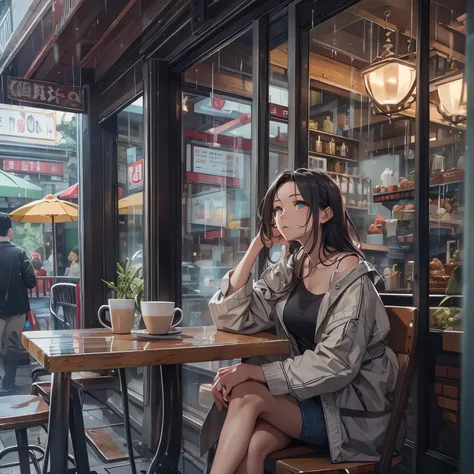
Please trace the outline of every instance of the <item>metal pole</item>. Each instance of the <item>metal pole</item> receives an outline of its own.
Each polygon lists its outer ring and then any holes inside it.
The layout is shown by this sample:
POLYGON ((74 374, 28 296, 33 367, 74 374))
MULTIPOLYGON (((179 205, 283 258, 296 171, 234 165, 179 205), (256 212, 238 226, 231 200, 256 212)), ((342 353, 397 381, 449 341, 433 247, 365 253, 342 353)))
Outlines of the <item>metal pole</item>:
MULTIPOLYGON (((465 246, 463 254, 464 258, 463 291, 464 298, 463 319, 463 333, 462 377, 463 383, 461 397, 461 474, 471 474, 474 463, 474 426, 472 422, 474 415, 474 346, 471 342, 474 332, 474 321, 470 316, 470 311, 474 302, 474 293, 470 290, 474 289, 474 246, 473 242, 474 234, 474 189, 472 185, 465 187, 464 238, 465 246)), ((474 121, 473 109, 474 93, 474 1, 467 2, 467 45, 466 56, 467 62, 465 70, 468 91, 467 96, 468 101, 467 138, 467 156, 465 174, 465 182, 474 183, 474 121)))
POLYGON ((54 275, 55 277, 59 276, 58 273, 57 257, 56 244, 56 233, 54 216, 51 216, 52 222, 52 229, 53 249, 53 267, 54 275))

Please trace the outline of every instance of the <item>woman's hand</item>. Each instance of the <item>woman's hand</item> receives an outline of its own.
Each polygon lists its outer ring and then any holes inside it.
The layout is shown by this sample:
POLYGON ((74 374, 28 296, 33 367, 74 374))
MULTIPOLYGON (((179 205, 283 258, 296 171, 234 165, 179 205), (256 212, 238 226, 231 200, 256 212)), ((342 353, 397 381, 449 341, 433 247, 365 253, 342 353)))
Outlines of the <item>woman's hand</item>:
POLYGON ((261 243, 263 238, 263 245, 268 248, 271 248, 272 246, 285 245, 289 243, 286 240, 276 227, 272 227, 273 236, 272 239, 268 239, 263 233, 260 233, 256 238, 260 240, 261 243))
POLYGON ((220 369, 215 377, 212 391, 218 410, 221 411, 223 407, 227 407, 232 389, 236 386, 248 380, 255 380, 265 384, 264 375, 261 366, 257 365, 243 364, 244 363, 220 369))

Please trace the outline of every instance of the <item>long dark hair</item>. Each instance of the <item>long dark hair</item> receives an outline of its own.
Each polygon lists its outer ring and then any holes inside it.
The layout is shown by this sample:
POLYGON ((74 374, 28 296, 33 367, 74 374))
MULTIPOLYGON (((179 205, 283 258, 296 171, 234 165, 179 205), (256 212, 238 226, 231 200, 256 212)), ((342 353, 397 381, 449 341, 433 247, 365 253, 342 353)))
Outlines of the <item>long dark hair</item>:
MULTIPOLYGON (((295 171, 283 171, 272 183, 258 209, 259 228, 261 238, 272 239, 273 231, 275 224, 273 205, 275 197, 280 187, 288 182, 293 182, 310 208, 307 225, 312 215, 313 225, 311 234, 312 240, 311 247, 308 253, 312 253, 318 241, 319 233, 319 210, 323 210, 329 207, 333 212, 333 217, 321 225, 321 246, 319 252, 319 257, 322 264, 332 256, 342 253, 356 254, 363 258, 364 256, 358 245, 360 240, 356 229, 345 208, 341 192, 335 181, 324 171, 301 168, 295 171)), ((301 247, 301 243, 291 241, 290 252, 295 254, 301 247)))

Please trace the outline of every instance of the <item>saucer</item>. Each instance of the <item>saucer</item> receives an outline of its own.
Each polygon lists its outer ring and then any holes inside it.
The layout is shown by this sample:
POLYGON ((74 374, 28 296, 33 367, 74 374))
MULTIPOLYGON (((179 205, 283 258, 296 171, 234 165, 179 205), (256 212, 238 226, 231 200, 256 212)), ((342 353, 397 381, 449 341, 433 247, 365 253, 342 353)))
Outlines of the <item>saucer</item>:
POLYGON ((149 334, 148 330, 146 329, 136 330, 132 331, 132 335, 136 336, 137 338, 154 339, 170 339, 175 338, 181 334, 183 329, 175 327, 177 328, 171 328, 167 333, 163 334, 149 334))

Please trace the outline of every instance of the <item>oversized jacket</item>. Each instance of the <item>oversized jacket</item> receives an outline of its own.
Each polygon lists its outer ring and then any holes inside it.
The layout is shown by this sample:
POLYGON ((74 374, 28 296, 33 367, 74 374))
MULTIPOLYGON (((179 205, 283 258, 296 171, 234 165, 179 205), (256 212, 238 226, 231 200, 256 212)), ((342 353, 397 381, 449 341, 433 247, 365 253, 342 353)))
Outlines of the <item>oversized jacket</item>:
MULTIPOLYGON (((270 331, 291 341, 291 357, 275 357, 273 361, 246 360, 250 363, 261 363, 268 388, 274 396, 290 394, 300 401, 319 396, 325 416, 331 457, 333 462, 354 461, 378 461, 381 455, 391 412, 399 365, 395 354, 387 346, 387 336, 390 328, 387 313, 374 285, 379 277, 373 266, 364 261, 343 273, 330 284, 329 290, 323 298, 318 315, 314 340, 316 345, 314 351, 308 350, 300 354, 295 341, 284 325, 283 312, 289 296, 285 289, 291 281, 295 264, 298 272, 302 261, 301 251, 299 256, 288 254, 265 270, 260 280, 254 283, 251 275, 246 285, 227 297, 231 273, 223 279, 220 290, 210 301, 210 310, 218 330, 243 334, 252 334, 262 331, 270 331)), ((201 430, 201 454, 216 444, 225 416, 225 411, 219 413, 213 405, 201 430)))
POLYGON ((25 314, 30 310, 28 295, 28 289, 33 289, 36 285, 36 279, 32 265, 28 259, 24 250, 10 242, 0 242, 0 317, 11 316, 25 314))

